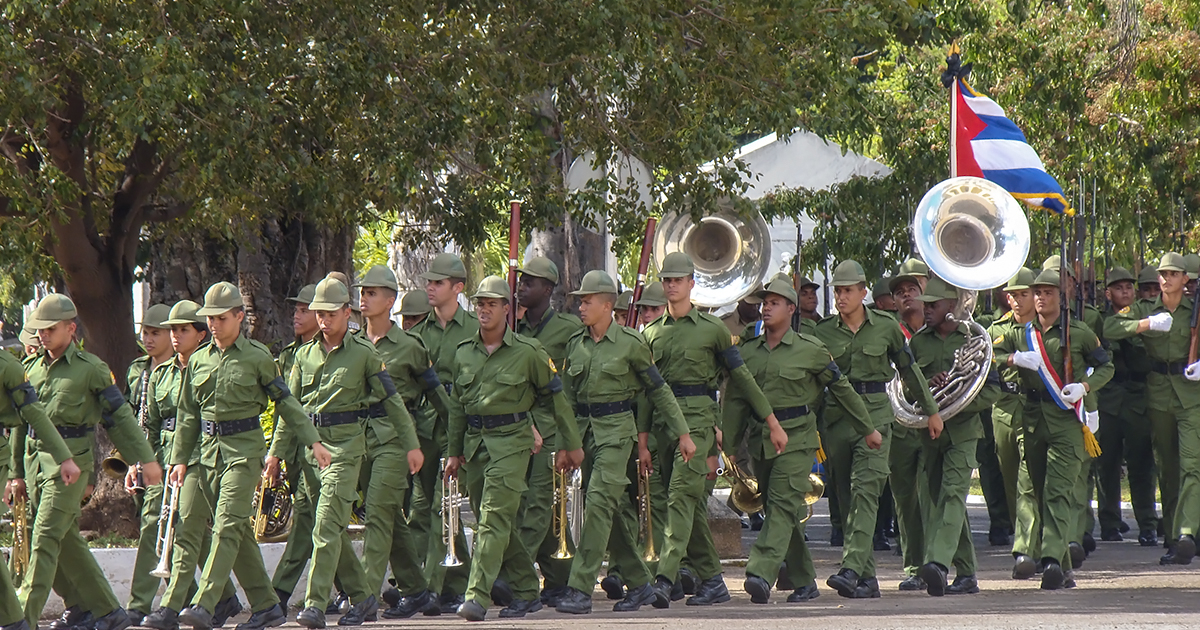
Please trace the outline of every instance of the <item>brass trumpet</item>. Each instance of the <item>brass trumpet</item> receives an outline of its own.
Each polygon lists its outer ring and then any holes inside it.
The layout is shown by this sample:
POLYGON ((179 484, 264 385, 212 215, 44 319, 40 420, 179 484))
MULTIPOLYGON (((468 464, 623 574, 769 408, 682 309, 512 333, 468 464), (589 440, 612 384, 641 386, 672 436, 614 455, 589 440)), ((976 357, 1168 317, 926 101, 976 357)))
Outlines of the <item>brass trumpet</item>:
POLYGON ((717 475, 726 477, 730 480, 731 488, 731 499, 735 507, 747 514, 755 514, 763 509, 763 495, 756 478, 747 474, 738 467, 736 463, 728 458, 723 453, 719 453, 717 475))
POLYGON ((167 580, 171 575, 171 556, 174 544, 175 532, 174 522, 178 508, 180 487, 169 483, 164 485, 164 494, 160 511, 156 541, 156 554, 159 558, 159 562, 150 572, 151 576, 167 580))
POLYGON ((12 516, 13 538, 11 553, 11 568, 15 584, 19 584, 28 568, 30 560, 30 542, 29 537, 27 496, 15 496, 11 508, 12 516))
POLYGON ((651 502, 650 479, 650 473, 640 472, 638 482, 639 522, 640 536, 643 542, 643 562, 656 562, 660 559, 654 544, 651 502))
POLYGON ((442 536, 446 549, 446 554, 441 563, 442 566, 449 567, 462 566, 462 561, 456 557, 455 545, 457 534, 460 524, 460 514, 462 499, 457 476, 452 477, 445 475, 446 458, 442 458, 440 465, 442 477, 442 487, 443 495, 441 505, 442 527, 442 536))
MULTIPOLYGON (((556 559, 569 559, 573 557, 568 544, 568 536, 573 543, 578 543, 583 516, 582 512, 581 489, 582 479, 580 470, 562 471, 555 469, 553 473, 553 484, 555 500, 554 511, 554 530, 558 540, 558 547, 552 557, 556 559)), ((556 453, 552 452, 550 459, 551 466, 554 466, 556 453)))

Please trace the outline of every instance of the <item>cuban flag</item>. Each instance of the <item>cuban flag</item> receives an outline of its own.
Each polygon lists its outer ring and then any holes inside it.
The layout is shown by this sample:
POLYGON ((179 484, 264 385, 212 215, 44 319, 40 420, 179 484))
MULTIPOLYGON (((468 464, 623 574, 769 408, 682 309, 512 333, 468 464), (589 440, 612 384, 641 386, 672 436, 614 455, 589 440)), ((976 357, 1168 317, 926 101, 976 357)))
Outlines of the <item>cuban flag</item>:
POLYGON ((1070 215, 1074 214, 1055 178, 1047 173, 1040 158, 1028 143, 1024 134, 1005 114, 1004 110, 988 97, 973 90, 960 76, 954 83, 955 113, 955 155, 956 175, 980 177, 994 182, 1028 205, 1070 215))

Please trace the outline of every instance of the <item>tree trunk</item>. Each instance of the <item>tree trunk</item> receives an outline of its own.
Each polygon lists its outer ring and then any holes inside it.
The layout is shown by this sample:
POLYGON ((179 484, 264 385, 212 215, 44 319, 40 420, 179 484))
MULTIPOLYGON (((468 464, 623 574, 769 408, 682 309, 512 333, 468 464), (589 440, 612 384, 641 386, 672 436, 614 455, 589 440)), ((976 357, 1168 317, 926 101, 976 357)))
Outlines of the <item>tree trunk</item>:
POLYGON ((579 224, 568 214, 564 214, 562 226, 545 230, 535 230, 531 240, 533 254, 547 257, 558 266, 560 279, 551 300, 554 308, 561 311, 577 312, 577 300, 567 294, 578 287, 583 276, 589 271, 597 269, 604 269, 607 250, 604 236, 579 224))

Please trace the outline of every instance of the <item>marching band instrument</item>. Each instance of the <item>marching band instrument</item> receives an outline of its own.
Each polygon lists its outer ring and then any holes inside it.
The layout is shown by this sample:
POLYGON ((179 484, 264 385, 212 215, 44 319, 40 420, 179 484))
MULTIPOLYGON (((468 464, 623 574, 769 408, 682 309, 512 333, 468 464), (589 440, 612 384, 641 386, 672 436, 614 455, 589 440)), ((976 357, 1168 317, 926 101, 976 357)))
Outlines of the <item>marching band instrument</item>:
POLYGON ((753 514, 762 510, 764 499, 763 494, 755 477, 749 475, 740 469, 734 461, 726 457, 724 453, 718 453, 718 460, 717 475, 728 478, 731 485, 731 500, 736 508, 747 514, 753 514))
MULTIPOLYGON (((972 177, 956 177, 941 182, 928 192, 917 206, 912 227, 917 248, 932 272, 959 289, 957 302, 950 316, 968 326, 970 332, 966 343, 955 352, 955 360, 946 383, 931 390, 943 420, 949 420, 969 405, 982 389, 992 364, 992 343, 988 332, 972 319, 977 291, 991 289, 1004 283, 1018 271, 1028 256, 1030 241, 1028 222, 1017 200, 999 185, 984 179, 972 177)), ((926 428, 929 415, 922 414, 904 397, 898 373, 886 387, 897 423, 909 428, 926 428)))
POLYGON ((289 536, 292 523, 292 496, 285 477, 280 479, 272 479, 264 474, 257 487, 254 499, 254 531, 257 542, 285 542, 289 536))
POLYGON ((640 471, 638 481, 639 527, 639 531, 643 544, 643 562, 655 562, 659 561, 659 555, 655 547, 653 537, 652 510, 651 506, 650 473, 640 471))
POLYGON ((696 222, 688 214, 670 213, 662 219, 655 233, 654 256, 660 262, 667 254, 680 251, 689 255, 695 267, 695 286, 691 294, 692 300, 697 306, 709 308, 735 303, 757 289, 770 264, 771 240, 766 222, 756 211, 745 216, 724 203, 717 212, 696 222))
POLYGON ((442 566, 449 567, 462 566, 462 561, 456 557, 455 541, 460 522, 460 514, 462 499, 457 476, 452 477, 445 475, 446 458, 442 458, 440 465, 443 495, 441 505, 442 527, 442 536, 446 549, 446 554, 441 563, 442 566))
MULTIPOLYGON (((101 463, 101 469, 109 476, 122 482, 127 475, 130 465, 115 448, 110 453, 101 463)), ((137 420, 144 433, 148 433, 146 424, 148 416, 148 389, 150 374, 150 369, 145 369, 139 377, 139 395, 137 407, 137 420)), ((145 491, 145 485, 140 464, 135 464, 137 471, 136 484, 129 490, 138 491, 145 491)))
MULTIPOLYGON (((573 543, 578 543, 582 521, 582 495, 581 490, 582 478, 580 470, 562 471, 555 469, 553 473, 554 511, 554 531, 558 540, 558 547, 552 557, 556 559, 569 559, 574 557, 568 545, 568 536, 573 543)), ((550 464, 554 466, 556 453, 551 453, 550 464)))
POLYGON ((804 495, 804 501, 807 507, 807 515, 798 522, 802 523, 807 522, 813 516, 814 510, 813 506, 817 503, 824 493, 825 487, 825 483, 822 477, 815 473, 810 472, 808 477, 811 487, 810 491, 804 495))
POLYGON ((29 566, 30 558, 30 533, 28 525, 28 500, 26 495, 15 496, 11 507, 12 517, 13 537, 11 551, 11 568, 15 583, 19 584, 29 566))
POLYGON ((173 549, 175 534, 175 527, 174 523, 178 508, 180 490, 179 486, 169 483, 165 484, 161 507, 156 540, 156 554, 159 558, 158 564, 150 571, 150 575, 163 579, 171 578, 171 556, 173 549))

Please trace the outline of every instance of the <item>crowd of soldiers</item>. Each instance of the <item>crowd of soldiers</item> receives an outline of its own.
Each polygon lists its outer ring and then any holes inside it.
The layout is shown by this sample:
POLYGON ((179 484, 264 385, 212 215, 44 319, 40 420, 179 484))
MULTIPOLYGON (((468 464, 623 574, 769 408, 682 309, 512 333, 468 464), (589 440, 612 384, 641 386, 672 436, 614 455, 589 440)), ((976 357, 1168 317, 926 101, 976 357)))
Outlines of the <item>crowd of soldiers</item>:
POLYGON ((980 468, 992 515, 992 544, 1012 544, 1013 579, 1040 578, 1042 589, 1071 588, 1089 551, 1096 518, 1104 540, 1121 539, 1121 464, 1127 467, 1141 545, 1168 547, 1163 563, 1188 564, 1195 555, 1200 499, 1200 366, 1187 364, 1197 262, 1171 252, 1136 278, 1123 268, 1108 270, 1104 313, 1094 307, 1063 323, 1058 257, 1036 270, 1023 268, 1006 284, 996 313, 976 313, 991 337, 995 361, 982 393, 954 416, 943 419, 929 387, 943 385, 971 329, 955 314, 959 293, 915 258, 872 289, 860 264, 844 260, 832 271, 833 315, 817 316, 816 283, 776 274, 724 321, 691 304, 696 272, 686 253, 668 254, 635 304, 604 271, 590 271, 571 292, 579 317, 551 308, 560 273, 545 257, 525 261, 514 300, 506 280, 490 275, 471 293, 472 312, 459 303, 468 273, 459 257, 436 256, 423 275, 426 289, 404 293, 387 266, 371 267, 356 283, 336 271, 293 297, 295 340, 278 355, 243 335, 244 303, 237 287, 224 281, 209 288, 201 305, 187 300, 147 308, 140 329, 146 356, 130 365, 125 396, 106 366, 78 343, 75 305, 63 294, 44 297, 27 320, 25 363, 0 352, 0 419, 13 430, 6 499, 26 498, 32 514, 29 563, 17 585, 0 569, 0 623, 7 630, 35 627, 52 588, 67 606, 51 629, 216 628, 243 610, 230 577, 244 589, 251 615, 237 630, 283 625, 306 564, 307 590, 295 598, 298 624, 324 629, 327 615, 339 615, 338 626, 442 613, 480 621, 495 604, 500 618, 519 618, 547 607, 574 614, 591 612, 596 581, 619 612, 730 601, 707 515, 720 452, 755 475, 765 504, 746 568, 745 591, 760 605, 780 590, 791 603, 820 596, 805 530, 811 470, 821 462, 842 567, 825 583, 845 598, 880 598, 873 553, 893 519, 880 506, 891 503, 906 576, 897 588, 935 595, 977 593, 976 558, 965 506, 974 469, 980 468), (140 486, 141 534, 128 603, 122 607, 77 528, 96 425, 102 425, 130 467, 126 486, 140 486), (287 479, 294 497, 291 534, 272 579, 251 526, 255 486, 287 479), (554 528, 555 473, 582 469, 581 545, 554 528), (460 479, 477 520, 471 549, 460 527, 444 528, 446 479, 460 479), (927 429, 897 425, 886 385, 898 374, 903 392, 929 417, 927 429), (179 495, 172 553, 160 560, 156 546, 164 482, 179 495), (354 553, 347 530, 357 510, 363 518, 362 557, 354 553), (161 583, 150 571, 169 562, 165 594, 154 608, 161 583), (1070 375, 1058 332, 1069 325, 1070 375), (1162 492, 1163 518, 1155 513, 1155 486, 1162 492), (1097 517, 1088 509, 1093 486, 1098 497, 1097 517), (275 421, 264 438, 263 413, 275 421), (630 308, 638 325, 624 326, 630 308))

